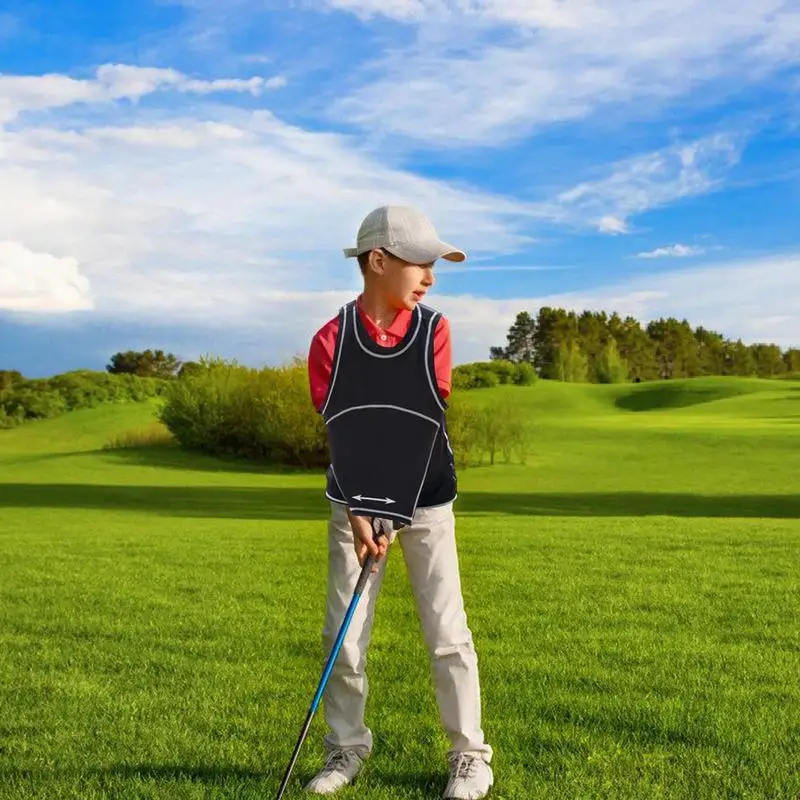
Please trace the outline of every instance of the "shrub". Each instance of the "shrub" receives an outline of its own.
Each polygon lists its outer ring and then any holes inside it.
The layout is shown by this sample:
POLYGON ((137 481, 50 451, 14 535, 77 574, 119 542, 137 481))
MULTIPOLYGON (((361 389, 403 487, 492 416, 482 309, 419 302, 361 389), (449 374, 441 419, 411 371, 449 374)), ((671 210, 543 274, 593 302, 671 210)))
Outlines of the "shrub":
POLYGON ((307 467, 327 465, 327 440, 324 422, 312 405, 309 398, 307 370, 301 361, 282 367, 257 370, 216 359, 207 359, 167 387, 160 419, 182 446, 207 452, 307 467))
POLYGON ((537 376, 533 366, 526 362, 517 363, 506 360, 496 360, 485 362, 474 362, 458 365, 453 370, 453 388, 464 390, 480 388, 489 388, 499 385, 530 385, 536 382, 537 376))
POLYGON ((478 408, 455 392, 450 399, 447 415, 447 429, 457 468, 464 468, 483 463, 484 456, 488 456, 490 466, 494 465, 498 455, 502 455, 507 464, 516 456, 520 463, 526 464, 531 445, 531 431, 526 423, 523 409, 507 400, 501 400, 478 408))
POLYGON ((519 362, 515 367, 513 382, 517 385, 532 385, 537 381, 538 377, 534 367, 528 362, 519 362))
POLYGON ((67 408, 65 400, 58 392, 50 391, 37 387, 32 387, 29 383, 22 388, 14 391, 11 401, 14 410, 18 415, 21 408, 25 419, 43 419, 55 417, 65 412, 67 408))
POLYGON ((27 420, 49 418, 73 410, 93 407, 102 403, 139 401, 162 394, 167 381, 153 378, 143 378, 132 375, 116 375, 88 370, 75 370, 50 377, 37 379, 9 378, 10 373, 5 373, 4 384, 5 388, 0 390, 0 427, 13 427, 27 420))

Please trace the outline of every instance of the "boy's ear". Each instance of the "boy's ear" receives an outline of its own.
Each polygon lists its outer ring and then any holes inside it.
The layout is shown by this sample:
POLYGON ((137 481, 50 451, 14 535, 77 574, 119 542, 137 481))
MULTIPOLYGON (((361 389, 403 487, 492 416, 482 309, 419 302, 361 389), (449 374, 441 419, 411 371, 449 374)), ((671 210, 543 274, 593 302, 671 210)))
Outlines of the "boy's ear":
POLYGON ((370 250, 368 261, 368 269, 377 274, 384 274, 386 266, 386 255, 379 249, 370 250))

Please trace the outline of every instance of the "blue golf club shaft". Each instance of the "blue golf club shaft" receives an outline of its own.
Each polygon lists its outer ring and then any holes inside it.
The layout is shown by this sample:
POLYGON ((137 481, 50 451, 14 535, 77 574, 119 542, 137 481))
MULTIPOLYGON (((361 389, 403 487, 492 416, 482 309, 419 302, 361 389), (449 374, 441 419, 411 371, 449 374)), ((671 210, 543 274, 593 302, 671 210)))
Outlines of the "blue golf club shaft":
POLYGON ((280 800, 284 793, 301 748, 309 730, 311 723, 319 705, 336 659, 356 608, 362 594, 375 560, 374 556, 368 556, 365 561, 351 600, 333 647, 329 656, 319 684, 307 714, 306 719, 277 795, 276 800, 280 800))

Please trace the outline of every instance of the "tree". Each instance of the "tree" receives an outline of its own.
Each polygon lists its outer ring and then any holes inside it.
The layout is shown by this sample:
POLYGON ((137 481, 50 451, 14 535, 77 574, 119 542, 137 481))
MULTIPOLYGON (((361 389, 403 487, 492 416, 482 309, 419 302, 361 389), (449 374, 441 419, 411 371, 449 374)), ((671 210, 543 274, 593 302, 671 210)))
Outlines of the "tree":
POLYGON ((564 356, 564 348, 570 350, 570 344, 579 340, 578 320, 575 312, 547 307, 541 307, 537 316, 534 338, 535 364, 540 375, 544 378, 561 380, 562 371, 561 362, 564 356))
POLYGON ((790 373, 800 373, 800 349, 794 348, 790 348, 784 353, 783 358, 786 367, 786 371, 790 373))
POLYGON ((674 318, 661 319, 650 322, 647 327, 647 333, 654 342, 656 347, 656 357, 659 369, 659 376, 663 379, 693 377, 699 374, 699 361, 693 332, 687 320, 679 321, 674 318))
POLYGON ((727 341, 725 349, 725 374, 735 376, 751 376, 755 374, 755 363, 752 351, 748 346, 743 343, 741 339, 734 341, 727 341))
POLYGON ((191 361, 183 362, 178 371, 177 376, 180 378, 188 378, 203 373, 208 369, 205 365, 199 362, 191 361))
POLYGON ((597 380, 601 383, 611 384, 612 383, 621 383, 627 380, 629 371, 628 364, 621 357, 615 340, 612 337, 606 344, 599 356, 596 370, 597 380))
POLYGON ((782 352, 778 346, 774 344, 768 344, 758 343, 751 346, 751 350, 755 367, 756 373, 759 377, 766 378, 784 374, 786 370, 786 365, 784 361, 782 352))
POLYGON ((558 380, 566 382, 586 382, 588 378, 588 360, 576 340, 561 342, 556 349, 556 374, 558 380))
POLYGON ((521 312, 507 334, 508 347, 491 347, 491 361, 532 362, 538 376, 545 379, 602 382, 619 379, 621 366, 627 369, 626 378, 634 381, 658 379, 689 378, 705 375, 724 375, 773 377, 789 373, 800 373, 800 347, 782 352, 778 345, 766 343, 746 345, 739 339, 732 341, 715 331, 699 326, 693 328, 686 319, 662 318, 650 321, 645 327, 632 316, 621 317, 617 312, 574 311, 542 305, 533 319, 527 312, 521 312))
POLYGON ((700 374, 705 375, 722 375, 725 367, 725 340, 722 335, 699 326, 695 329, 694 334, 698 355, 700 374))
POLYGON ((527 311, 523 311, 518 314, 507 335, 507 344, 506 348, 492 347, 490 351, 490 359, 495 360, 505 360, 517 363, 525 362, 534 364, 534 336, 536 323, 527 311))
POLYGON ((170 378, 175 377, 181 365, 176 356, 171 353, 166 353, 162 350, 147 350, 142 352, 134 351, 119 352, 113 355, 106 369, 113 374, 133 374, 145 377, 170 378))
POLYGON ((620 356, 628 364, 629 376, 632 380, 644 380, 657 378, 659 373, 656 357, 656 346, 638 321, 630 315, 623 320, 615 311, 608 320, 609 335, 616 341, 620 356))
POLYGON ((578 330, 581 349, 587 355, 589 380, 594 381, 598 380, 598 367, 602 352, 611 337, 608 328, 608 319, 605 312, 596 313, 586 310, 578 318, 578 330))
POLYGON ((19 371, 13 370, 0 370, 0 391, 12 388, 15 384, 25 383, 25 378, 19 371))

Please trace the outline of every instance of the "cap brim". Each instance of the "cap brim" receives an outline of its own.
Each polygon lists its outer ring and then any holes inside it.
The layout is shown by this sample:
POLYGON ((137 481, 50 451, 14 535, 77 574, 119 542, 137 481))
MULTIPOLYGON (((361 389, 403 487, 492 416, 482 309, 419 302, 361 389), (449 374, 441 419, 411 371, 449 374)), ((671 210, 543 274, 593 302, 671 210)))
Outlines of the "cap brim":
POLYGON ((438 241, 427 243, 421 243, 386 246, 385 249, 400 259, 415 264, 424 264, 431 263, 439 259, 443 259, 455 262, 462 262, 466 260, 466 254, 462 251, 445 242, 438 241))

